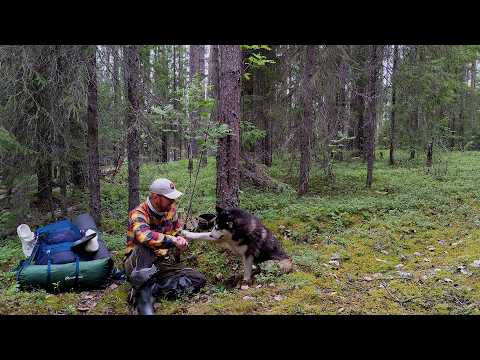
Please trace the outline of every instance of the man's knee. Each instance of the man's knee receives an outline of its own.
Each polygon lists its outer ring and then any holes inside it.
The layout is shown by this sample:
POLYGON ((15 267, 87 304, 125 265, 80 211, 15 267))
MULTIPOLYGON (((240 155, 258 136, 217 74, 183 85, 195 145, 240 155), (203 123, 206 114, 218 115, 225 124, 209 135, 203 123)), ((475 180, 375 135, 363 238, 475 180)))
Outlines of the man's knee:
POLYGON ((189 275, 188 273, 188 276, 192 282, 193 287, 194 285, 195 290, 199 290, 200 288, 204 287, 207 281, 206 277, 201 273, 198 271, 194 270, 193 269, 189 275))

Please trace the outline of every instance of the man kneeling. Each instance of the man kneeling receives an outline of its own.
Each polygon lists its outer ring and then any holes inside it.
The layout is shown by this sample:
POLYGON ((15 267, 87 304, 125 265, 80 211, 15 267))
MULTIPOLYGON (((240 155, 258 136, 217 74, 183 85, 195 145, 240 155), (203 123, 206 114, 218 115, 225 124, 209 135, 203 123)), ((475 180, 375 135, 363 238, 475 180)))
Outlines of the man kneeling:
POLYGON ((160 296, 175 297, 183 293, 196 292, 205 285, 206 279, 204 275, 194 269, 186 267, 176 261, 173 250, 182 251, 188 246, 187 240, 180 236, 175 236, 181 229, 182 225, 176 212, 176 201, 183 193, 175 189, 175 185, 169 179, 157 179, 151 184, 148 198, 129 213, 129 224, 127 234, 126 251, 124 259, 124 269, 132 288, 130 301, 140 314, 145 315, 153 314, 153 299, 160 296))

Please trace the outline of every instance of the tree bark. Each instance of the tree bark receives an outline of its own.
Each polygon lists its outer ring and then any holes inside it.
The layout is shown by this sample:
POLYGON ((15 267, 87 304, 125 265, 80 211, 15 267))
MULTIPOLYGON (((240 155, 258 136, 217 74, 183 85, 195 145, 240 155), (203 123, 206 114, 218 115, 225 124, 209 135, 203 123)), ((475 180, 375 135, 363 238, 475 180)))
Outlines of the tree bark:
MULTIPOLYGON (((409 123, 409 131, 411 150, 411 154, 410 159, 414 159, 416 151, 416 138, 418 127, 418 119, 419 109, 417 95, 418 97, 418 81, 416 77, 414 78, 411 95, 411 104, 412 108, 410 112, 409 123)), ((414 67, 416 72, 417 62, 417 56, 418 48, 416 45, 411 48, 410 59, 411 57, 411 62, 414 67)))
MULTIPOLYGON (((178 74, 176 77, 176 83, 175 81, 176 88, 182 88, 183 65, 182 60, 182 45, 178 46, 180 47, 174 46, 174 62, 178 61, 177 69, 176 70, 178 74), (175 58, 176 55, 176 60, 175 58)), ((179 161, 182 157, 183 131, 180 125, 178 125, 177 128, 178 131, 176 135, 178 153, 177 151, 176 158, 179 161)), ((174 103, 175 109, 178 109, 179 104, 177 99, 174 103)))
MULTIPOLYGON (((202 88, 205 99, 205 79, 206 75, 205 70, 205 45, 200 45, 199 48, 199 73, 200 79, 202 83, 202 88)), ((208 160, 208 154, 206 150, 204 150, 204 152, 200 162, 200 166, 204 168, 207 164, 208 160)), ((202 109, 200 109, 200 111, 205 111, 202 109)))
POLYGON ((375 45, 367 45, 368 53, 367 70, 368 78, 365 101, 365 111, 366 149, 367 171, 367 176, 366 187, 371 188, 373 177, 374 143, 375 139, 377 110, 378 92, 378 84, 380 72, 383 60, 383 46, 375 45))
POLYGON ((450 119, 450 123, 449 125, 451 134, 450 135, 450 150, 453 151, 455 146, 456 127, 456 115, 454 114, 452 114, 450 119))
MULTIPOLYGON (((172 70, 172 78, 173 100, 173 108, 178 111, 178 102, 176 92, 177 94, 177 85, 178 81, 177 72, 177 46, 173 44, 173 56, 172 54, 173 59, 172 64, 173 69, 172 70)), ((177 148, 174 147, 173 154, 173 160, 175 161, 180 160, 181 156, 181 128, 178 124, 175 125, 176 133, 173 134, 172 145, 177 138, 177 148)), ((178 119, 175 120, 178 122, 178 119)))
POLYGON ((217 205, 223 207, 237 207, 239 203, 239 190, 240 174, 239 170, 240 150, 240 93, 241 89, 240 85, 241 75, 241 53, 240 46, 236 45, 222 45, 220 48, 220 67, 218 117, 220 123, 227 124, 232 132, 219 140, 217 152, 217 182, 216 187, 217 205))
POLYGON ((119 114, 118 110, 119 110, 121 103, 121 91, 119 75, 120 60, 119 59, 119 50, 117 46, 113 46, 112 53, 113 51, 113 68, 112 79, 114 94, 114 103, 115 113, 117 117, 119 114))
MULTIPOLYGON (((40 155, 36 163, 38 185, 37 192, 40 207, 45 209, 49 207, 52 212, 52 219, 53 217, 52 194, 52 175, 53 171, 52 152, 52 141, 45 141, 42 139, 50 139, 51 127, 48 117, 48 113, 51 109, 52 100, 52 94, 49 87, 45 84, 42 85, 32 81, 35 95, 35 102, 38 104, 36 109, 38 112, 36 140, 34 144, 34 148, 40 155)), ((35 64, 35 71, 46 80, 50 78, 48 66, 48 59, 52 60, 52 48, 49 46, 41 46, 39 49, 40 55, 35 64)))
POLYGON ((127 132, 128 175, 129 183, 129 193, 128 208, 129 212, 139 204, 139 175, 140 161, 139 157, 140 153, 139 143, 140 139, 139 133, 140 109, 140 65, 138 49, 138 45, 128 45, 124 47, 125 69, 125 79, 127 90, 128 103, 126 116, 127 132))
POLYGON ((426 166, 427 168, 431 168, 432 167, 433 159, 432 161, 433 155, 433 142, 429 142, 427 146, 427 153, 426 166))
POLYGON ((219 45, 212 45, 210 49, 209 60, 209 68, 208 72, 209 82, 209 97, 214 99, 214 104, 210 114, 210 120, 213 124, 218 122, 219 90, 220 86, 219 81, 219 72, 220 68, 219 61, 219 45))
POLYGON ((475 89, 476 87, 476 65, 477 61, 475 60, 474 59, 471 66, 470 75, 471 79, 470 80, 471 84, 471 88, 475 89))
POLYGON ((69 125, 69 134, 71 141, 69 154, 70 160, 70 170, 71 182, 77 190, 81 190, 85 189, 86 185, 86 180, 84 166, 85 143, 84 142, 85 135, 81 125, 74 116, 73 114, 70 114, 69 125))
POLYGON ((365 89, 361 84, 357 84, 356 93, 354 96, 353 107, 355 112, 357 116, 357 121, 355 130, 355 146, 358 151, 362 156, 365 160, 365 144, 364 126, 365 128, 364 113, 365 106, 364 95, 365 89))
POLYGON ((100 188, 99 171, 100 173, 99 162, 98 139, 98 114, 97 87, 96 64, 96 46, 88 46, 86 50, 87 74, 88 103, 87 114, 87 140, 88 162, 88 185, 90 193, 90 212, 97 225, 101 225, 101 211, 100 188))
MULTIPOLYGON (((198 151, 197 143, 194 137, 197 130, 198 124, 199 118, 198 120, 199 115, 197 110, 190 110, 190 147, 189 166, 194 166, 190 162, 193 157, 197 157, 198 151)), ((189 53, 189 79, 190 85, 195 77, 196 76, 200 76, 199 71, 199 60, 200 46, 196 45, 191 45, 189 53)))
POLYGON ((396 124, 395 114, 396 110, 395 106, 396 102, 396 81, 395 81, 397 69, 398 59, 398 45, 394 45, 393 50, 393 60, 392 73, 391 84, 392 88, 391 107, 392 105, 391 114, 390 140, 390 150, 389 163, 393 166, 395 162, 394 156, 395 146, 396 124))
POLYGON ((44 208, 49 207, 52 199, 52 161, 48 160, 37 161, 37 177, 38 181, 37 186, 37 190, 40 207, 44 208))
POLYGON ((299 127, 300 133, 299 143, 300 147, 300 163, 299 174, 298 195, 303 195, 308 192, 309 186, 309 176, 311 161, 311 148, 314 110, 313 107, 313 89, 312 82, 315 60, 315 53, 316 47, 312 45, 309 45, 304 48, 305 54, 305 61, 303 70, 302 89, 303 113, 303 124, 299 127))
MULTIPOLYGON (((123 101, 121 84, 120 77, 121 60, 120 57, 120 47, 116 45, 112 45, 113 63, 113 68, 112 79, 114 95, 114 117, 118 126, 124 129, 124 122, 122 116, 122 107, 123 101)), ((113 177, 116 173, 123 162, 124 158, 125 148, 125 143, 126 142, 122 141, 118 144, 114 144, 115 158, 115 162, 116 170, 112 176, 113 177)))

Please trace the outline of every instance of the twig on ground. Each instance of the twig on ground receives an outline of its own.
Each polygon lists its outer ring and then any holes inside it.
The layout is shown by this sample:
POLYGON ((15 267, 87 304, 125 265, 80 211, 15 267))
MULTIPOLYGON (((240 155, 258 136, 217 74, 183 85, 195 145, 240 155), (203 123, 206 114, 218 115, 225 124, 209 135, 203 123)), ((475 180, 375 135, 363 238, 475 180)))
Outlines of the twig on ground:
POLYGON ((388 288, 387 284, 383 281, 381 282, 382 288, 384 288, 390 297, 389 298, 400 304, 403 308, 405 304, 419 297, 413 297, 406 299, 403 300, 399 298, 391 292, 388 288))

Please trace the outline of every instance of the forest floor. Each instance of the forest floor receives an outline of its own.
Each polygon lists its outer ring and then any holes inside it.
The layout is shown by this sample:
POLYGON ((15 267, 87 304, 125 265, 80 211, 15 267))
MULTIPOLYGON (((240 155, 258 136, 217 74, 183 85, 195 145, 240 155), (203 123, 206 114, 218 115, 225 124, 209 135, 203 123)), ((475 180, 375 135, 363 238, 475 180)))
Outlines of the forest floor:
MULTIPOLYGON (((311 194, 298 199, 295 192, 297 168, 289 162, 277 160, 269 172, 272 177, 289 185, 280 193, 268 193, 248 188, 241 191, 241 206, 257 215, 267 227, 273 231, 294 261, 296 270, 288 274, 278 274, 273 267, 264 267, 251 287, 243 290, 229 288, 226 284, 228 278, 242 269, 239 259, 206 243, 192 244, 183 257, 191 257, 190 263, 206 275, 209 281, 200 294, 176 300, 160 300, 155 304, 157 314, 479 314, 480 308, 480 152, 455 152, 438 154, 432 173, 427 173, 423 167, 424 159, 406 160, 407 154, 400 153, 398 165, 390 167, 386 158, 375 161, 374 181, 371 191, 365 188, 366 166, 359 160, 335 163, 335 180, 327 179, 319 166, 312 167, 311 194)), ((104 290, 77 293, 49 294, 43 291, 26 292, 18 290, 12 269, 22 257, 20 241, 12 237, 0 241, 0 314, 132 314, 126 302, 129 285, 124 282, 113 283, 104 290)), ((102 181, 103 232, 105 241, 113 254, 116 265, 120 266, 124 244, 127 201, 127 169, 122 169, 113 182, 102 181)), ((156 177, 165 176, 176 182, 178 188, 186 193, 180 204, 180 211, 185 212, 188 202, 189 181, 186 161, 167 164, 151 164, 143 166, 140 174, 142 199, 146 197, 149 183, 156 177)), ((213 212, 215 199, 215 162, 209 158, 208 166, 201 171, 192 213, 213 212)), ((83 196, 83 205, 78 205, 78 212, 88 203, 83 196)))

